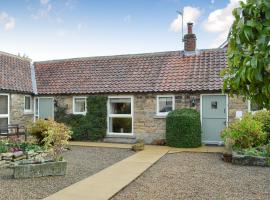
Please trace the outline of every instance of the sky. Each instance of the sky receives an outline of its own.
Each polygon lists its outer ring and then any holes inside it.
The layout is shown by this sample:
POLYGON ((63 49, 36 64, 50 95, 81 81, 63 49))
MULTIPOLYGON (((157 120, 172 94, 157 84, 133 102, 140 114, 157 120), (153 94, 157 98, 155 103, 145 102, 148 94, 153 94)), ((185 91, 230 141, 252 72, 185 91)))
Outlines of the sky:
POLYGON ((184 10, 184 32, 186 32, 186 22, 194 22, 194 32, 197 37, 197 49, 215 48, 222 44, 226 39, 230 27, 233 21, 232 10, 239 5, 239 0, 112 0, 0 0, 0 51, 16 54, 24 55, 35 61, 81 57, 154 52, 180 50, 184 49, 181 40, 181 16, 175 11, 180 10, 184 10))

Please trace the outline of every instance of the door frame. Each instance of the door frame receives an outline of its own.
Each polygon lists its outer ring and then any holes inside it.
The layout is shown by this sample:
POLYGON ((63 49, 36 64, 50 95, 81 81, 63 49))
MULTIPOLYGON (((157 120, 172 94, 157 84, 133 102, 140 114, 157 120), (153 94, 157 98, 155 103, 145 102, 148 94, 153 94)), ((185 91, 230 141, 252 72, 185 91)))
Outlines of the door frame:
MULTIPOLYGON (((229 117, 229 111, 228 94, 216 93, 208 93, 204 94, 200 94, 200 116, 201 126, 203 125, 202 116, 203 107, 202 106, 202 100, 203 96, 225 96, 226 100, 226 127, 228 127, 229 117)), ((221 144, 219 145, 223 144, 223 142, 207 141, 202 141, 203 143, 210 144, 221 144)))
POLYGON ((1 117, 0 118, 8 118, 8 124, 10 124, 10 94, 6 93, 0 93, 1 96, 7 96, 8 100, 8 110, 7 108, 8 112, 7 114, 0 114, 1 117))
POLYGON ((53 121, 54 119, 54 110, 55 112, 54 103, 54 97, 35 97, 34 102, 35 102, 34 105, 35 109, 34 110, 34 117, 38 116, 36 117, 39 119, 40 114, 39 109, 40 111, 40 103, 39 99, 52 99, 53 103, 53 111, 52 109, 53 113, 52 111, 53 115, 53 121), (38 99, 38 108, 37 115, 35 115, 36 113, 36 99, 38 99))

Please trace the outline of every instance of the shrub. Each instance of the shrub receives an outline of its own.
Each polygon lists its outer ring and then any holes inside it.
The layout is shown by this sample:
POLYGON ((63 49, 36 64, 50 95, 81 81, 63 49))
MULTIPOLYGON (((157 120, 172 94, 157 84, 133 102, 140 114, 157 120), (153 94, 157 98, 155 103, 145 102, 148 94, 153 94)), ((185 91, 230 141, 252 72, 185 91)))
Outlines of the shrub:
POLYGON ((196 147, 201 146, 201 129, 200 116, 198 112, 196 110, 192 109, 182 109, 178 110, 175 110, 169 113, 166 119, 166 142, 168 146, 177 147, 196 147))
POLYGON ((233 150, 234 149, 244 149, 248 148, 257 147, 263 144, 265 140, 265 134, 263 131, 263 124, 253 119, 252 115, 248 114, 245 114, 242 119, 238 119, 229 125, 229 127, 224 129, 221 135, 222 138, 225 143, 225 145, 227 141, 231 141, 233 150))
POLYGON ((266 134, 266 140, 265 142, 266 144, 270 142, 270 111, 264 110, 260 110, 262 111, 257 111, 253 116, 255 120, 261 122, 263 126, 263 130, 266 134))
POLYGON ((62 123, 58 123, 54 121, 49 121, 50 126, 49 126, 48 130, 44 133, 45 137, 43 138, 44 146, 47 149, 51 149, 54 160, 60 160, 62 159, 61 155, 64 150, 64 148, 68 143, 68 141, 71 137, 72 133, 70 129, 64 124, 62 123))
POLYGON ((42 119, 39 119, 32 123, 27 127, 27 133, 33 136, 37 139, 37 143, 40 145, 43 145, 43 140, 45 136, 44 134, 47 132, 50 124, 50 121, 42 119))
POLYGON ((9 148, 8 145, 8 141, 6 140, 0 140, 0 153, 4 153, 8 152, 9 148))

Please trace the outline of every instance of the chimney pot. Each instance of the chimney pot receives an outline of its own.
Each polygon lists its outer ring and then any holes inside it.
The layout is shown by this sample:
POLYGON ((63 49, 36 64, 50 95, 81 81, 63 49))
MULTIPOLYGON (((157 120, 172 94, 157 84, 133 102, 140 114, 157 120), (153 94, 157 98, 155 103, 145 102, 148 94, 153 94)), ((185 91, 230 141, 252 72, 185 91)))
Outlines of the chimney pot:
POLYGON ((196 49, 196 36, 197 35, 193 34, 193 23, 189 22, 190 23, 187 23, 188 32, 189 33, 185 34, 184 39, 184 50, 187 51, 195 51, 196 49))
POLYGON ((188 30, 188 34, 192 34, 193 30, 192 31, 193 27, 193 23, 189 22, 188 24, 187 22, 188 30))

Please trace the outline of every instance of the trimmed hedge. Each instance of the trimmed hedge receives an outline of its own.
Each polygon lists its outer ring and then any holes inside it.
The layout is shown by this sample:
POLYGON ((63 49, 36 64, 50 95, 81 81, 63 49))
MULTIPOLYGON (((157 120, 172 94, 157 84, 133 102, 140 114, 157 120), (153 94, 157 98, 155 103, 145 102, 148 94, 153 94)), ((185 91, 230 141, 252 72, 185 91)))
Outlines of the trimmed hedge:
POLYGON ((201 130, 200 115, 197 111, 193 109, 189 109, 185 108, 186 109, 178 109, 173 111, 169 113, 166 119, 166 142, 168 146, 175 147, 197 147, 201 146, 201 130))
POLYGON ((54 119, 56 120, 56 121, 65 123, 66 125, 70 126, 72 131, 73 131, 72 139, 75 140, 90 140, 95 141, 104 138, 106 134, 107 126, 107 97, 105 96, 89 96, 87 99, 87 113, 86 115, 82 115, 66 114, 66 109, 64 108, 58 107, 57 111, 58 112, 54 115, 58 117, 54 119))

